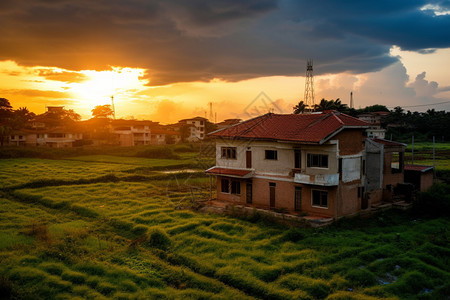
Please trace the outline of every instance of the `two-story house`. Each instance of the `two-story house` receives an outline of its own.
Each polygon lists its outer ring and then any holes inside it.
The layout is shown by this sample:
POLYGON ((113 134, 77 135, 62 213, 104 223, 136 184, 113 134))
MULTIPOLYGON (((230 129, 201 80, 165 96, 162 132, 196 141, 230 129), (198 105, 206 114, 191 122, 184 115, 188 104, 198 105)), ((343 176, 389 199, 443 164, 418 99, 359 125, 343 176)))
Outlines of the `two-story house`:
POLYGON ((217 177, 217 199, 234 203, 269 209, 283 209, 294 212, 335 218, 356 213, 363 208, 364 166, 364 139, 363 132, 370 126, 366 122, 341 113, 328 111, 321 113, 299 114, 266 114, 240 123, 225 129, 213 132, 209 135, 216 138, 216 166, 207 170, 206 173, 217 177))
POLYGON ((202 117, 197 117, 189 119, 184 119, 179 121, 180 126, 187 126, 189 133, 188 131, 187 141, 192 142, 198 141, 204 139, 206 135, 206 125, 207 119, 202 117))

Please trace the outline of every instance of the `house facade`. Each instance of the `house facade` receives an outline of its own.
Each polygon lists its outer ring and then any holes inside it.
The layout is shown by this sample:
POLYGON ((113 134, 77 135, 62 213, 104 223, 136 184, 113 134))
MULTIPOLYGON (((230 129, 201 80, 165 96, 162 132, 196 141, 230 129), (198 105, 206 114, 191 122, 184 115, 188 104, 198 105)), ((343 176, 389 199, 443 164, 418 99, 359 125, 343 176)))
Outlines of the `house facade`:
POLYGON ((111 132, 115 135, 118 142, 120 146, 128 146, 147 145, 151 144, 151 130, 152 126, 159 124, 151 121, 124 120, 113 120, 111 123, 111 132))
POLYGON ((278 209, 295 213, 337 218, 342 216, 354 214, 369 207, 364 198, 364 132, 368 127, 367 123, 347 115, 333 112, 294 115, 267 114, 209 134, 216 139, 216 165, 205 172, 216 177, 217 199, 234 203, 269 209, 278 209))
POLYGON ((45 146, 55 148, 62 148, 73 147, 75 144, 83 139, 82 133, 72 129, 72 130, 62 127, 61 128, 43 129, 26 129, 14 131, 9 138, 9 145, 14 146, 45 146))
POLYGON ((188 132, 188 137, 185 139, 189 142, 193 142, 197 141, 202 140, 205 138, 206 134, 206 125, 207 119, 202 117, 196 117, 194 118, 188 119, 184 119, 179 121, 179 126, 187 126, 189 131, 188 132))

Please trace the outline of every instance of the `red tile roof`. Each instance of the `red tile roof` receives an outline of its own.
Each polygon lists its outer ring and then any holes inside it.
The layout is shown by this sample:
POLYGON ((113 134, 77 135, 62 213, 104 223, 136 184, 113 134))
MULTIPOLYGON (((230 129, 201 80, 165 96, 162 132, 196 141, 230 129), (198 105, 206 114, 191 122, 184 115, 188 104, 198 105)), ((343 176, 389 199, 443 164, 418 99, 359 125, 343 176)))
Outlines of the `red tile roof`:
POLYGON ((366 128, 370 125, 368 123, 348 115, 329 110, 328 112, 303 114, 277 114, 269 113, 243 122, 231 127, 211 133, 210 136, 228 138, 261 139, 290 141, 308 143, 320 143, 344 127, 359 128, 366 128))
POLYGON ((401 143, 387 140, 383 139, 380 139, 376 138, 372 140, 374 141, 374 142, 388 146, 396 146, 394 147, 402 146, 406 146, 406 144, 401 143))
POLYGON ((425 172, 433 169, 433 166, 417 165, 405 165, 404 168, 404 170, 411 171, 425 172))
POLYGON ((252 172, 251 170, 230 169, 226 168, 216 167, 214 167, 205 171, 206 173, 214 175, 234 176, 237 177, 244 177, 252 172))

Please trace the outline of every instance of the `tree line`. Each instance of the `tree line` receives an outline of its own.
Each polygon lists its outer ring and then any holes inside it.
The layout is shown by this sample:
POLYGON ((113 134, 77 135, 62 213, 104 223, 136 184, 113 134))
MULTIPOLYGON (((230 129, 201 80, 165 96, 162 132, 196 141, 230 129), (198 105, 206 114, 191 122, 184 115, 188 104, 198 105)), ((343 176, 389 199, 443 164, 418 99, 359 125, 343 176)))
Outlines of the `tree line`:
POLYGON ((374 112, 389 112, 381 118, 381 127, 387 129, 386 137, 391 138, 391 135, 394 140, 403 141, 409 140, 413 134, 416 140, 429 141, 434 136, 437 140, 444 141, 450 140, 450 112, 442 111, 437 111, 434 109, 429 109, 425 112, 417 112, 405 111, 402 107, 398 106, 390 111, 386 106, 378 104, 359 109, 350 108, 339 99, 333 100, 329 100, 323 99, 312 107, 308 107, 302 100, 297 105, 293 107, 293 113, 298 114, 310 111, 320 111, 335 110, 356 117, 360 114, 374 112))

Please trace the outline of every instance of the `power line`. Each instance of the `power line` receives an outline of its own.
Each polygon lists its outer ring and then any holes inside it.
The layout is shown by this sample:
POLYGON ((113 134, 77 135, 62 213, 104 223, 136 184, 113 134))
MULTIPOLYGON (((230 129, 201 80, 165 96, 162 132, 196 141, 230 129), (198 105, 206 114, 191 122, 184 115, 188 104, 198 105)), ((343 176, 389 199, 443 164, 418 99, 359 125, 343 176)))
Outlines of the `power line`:
MULTIPOLYGON (((447 101, 443 102, 434 103, 419 105, 405 106, 401 106, 402 108, 417 107, 429 106, 442 104, 449 103, 450 103, 450 101, 447 101)), ((395 106, 391 106, 387 108, 394 108, 398 106, 393 107, 395 106)))

